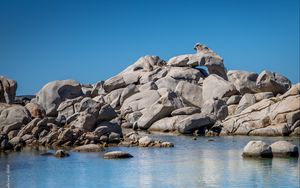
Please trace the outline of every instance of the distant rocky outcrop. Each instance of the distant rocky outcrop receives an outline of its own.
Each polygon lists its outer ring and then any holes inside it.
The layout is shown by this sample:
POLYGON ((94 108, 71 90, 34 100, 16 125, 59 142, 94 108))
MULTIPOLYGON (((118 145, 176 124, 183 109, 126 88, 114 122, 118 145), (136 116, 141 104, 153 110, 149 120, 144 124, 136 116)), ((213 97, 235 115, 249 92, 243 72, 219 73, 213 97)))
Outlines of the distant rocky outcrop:
MULTIPOLYGON (((1 147, 10 148, 10 140, 19 136, 26 144, 31 145, 37 144, 55 146, 77 146, 91 144, 116 144, 127 141, 123 134, 123 128, 128 129, 167 132, 173 132, 177 134, 218 135, 244 135, 279 136, 300 135, 300 83, 293 85, 285 76, 269 71, 263 71, 259 74, 251 72, 226 69, 223 58, 208 47, 198 43, 195 46, 196 53, 176 56, 166 61, 157 56, 148 55, 140 58, 122 72, 104 81, 100 81, 93 85, 89 84, 81 84, 73 80, 60 80, 51 82, 45 85, 36 95, 29 98, 18 97, 14 105, 17 82, 3 77, 0 80, 0 129, 2 136, 1 147)), ((154 141, 152 145, 161 146, 169 144, 154 141)), ((135 140, 134 144, 144 146, 139 140, 135 140)), ((145 141, 151 140, 145 137, 145 141)))

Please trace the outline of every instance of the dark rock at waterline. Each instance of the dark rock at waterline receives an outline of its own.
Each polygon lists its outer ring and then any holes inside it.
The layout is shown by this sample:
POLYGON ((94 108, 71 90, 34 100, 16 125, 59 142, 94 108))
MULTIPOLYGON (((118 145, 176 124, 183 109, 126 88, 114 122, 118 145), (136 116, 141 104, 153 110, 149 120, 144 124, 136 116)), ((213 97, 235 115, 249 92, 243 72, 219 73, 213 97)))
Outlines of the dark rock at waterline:
POLYGON ((108 159, 118 159, 130 158, 134 157, 130 154, 126 152, 120 151, 111 151, 113 152, 108 152, 104 154, 103 158, 108 159))
POLYGON ((62 150, 57 150, 54 155, 55 157, 60 158, 68 157, 69 155, 66 151, 62 150))

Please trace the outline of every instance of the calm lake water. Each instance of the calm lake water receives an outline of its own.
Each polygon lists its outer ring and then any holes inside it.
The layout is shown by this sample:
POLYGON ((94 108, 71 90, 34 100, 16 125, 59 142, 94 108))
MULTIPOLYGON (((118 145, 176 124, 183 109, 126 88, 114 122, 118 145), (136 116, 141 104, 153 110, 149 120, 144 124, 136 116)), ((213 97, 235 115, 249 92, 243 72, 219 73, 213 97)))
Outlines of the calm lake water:
POLYGON ((214 137, 210 138, 204 137, 200 137, 196 140, 192 140, 192 137, 180 136, 160 136, 162 139, 173 142, 176 146, 173 148, 157 148, 119 147, 109 148, 105 151, 122 150, 130 153, 135 157, 130 159, 106 160, 102 158, 103 152, 97 153, 78 153, 70 152, 71 156, 67 158, 61 159, 53 157, 41 156, 38 154, 44 152, 29 150, 18 153, 0 154, 0 187, 20 187, 24 188, 39 187, 149 187, 263 187, 299 187, 299 174, 300 164, 298 159, 284 159, 280 158, 268 159, 244 159, 240 156, 244 146, 251 140, 262 140, 270 144, 275 141, 280 140, 288 140, 300 146, 300 138, 264 137, 214 137), (215 141, 208 141, 212 139, 215 141))

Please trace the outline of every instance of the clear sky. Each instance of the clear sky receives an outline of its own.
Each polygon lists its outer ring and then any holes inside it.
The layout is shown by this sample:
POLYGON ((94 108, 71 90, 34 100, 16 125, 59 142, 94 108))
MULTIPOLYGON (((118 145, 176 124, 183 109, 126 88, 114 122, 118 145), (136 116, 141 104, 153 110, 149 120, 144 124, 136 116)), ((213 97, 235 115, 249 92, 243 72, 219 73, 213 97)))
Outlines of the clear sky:
POLYGON ((288 77, 294 83, 299 82, 299 0, 184 0, 180 1, 174 0, 81 0, 17 0, 0 0, 0 74, 18 81, 18 94, 35 94, 47 82, 60 79, 74 79, 82 83, 95 83, 100 80, 104 80, 118 73, 144 55, 157 55, 166 60, 173 56, 188 53, 193 53, 193 46, 197 41, 206 44, 223 57, 225 65, 228 70, 236 69, 252 71, 258 73, 265 69, 280 73, 288 77))

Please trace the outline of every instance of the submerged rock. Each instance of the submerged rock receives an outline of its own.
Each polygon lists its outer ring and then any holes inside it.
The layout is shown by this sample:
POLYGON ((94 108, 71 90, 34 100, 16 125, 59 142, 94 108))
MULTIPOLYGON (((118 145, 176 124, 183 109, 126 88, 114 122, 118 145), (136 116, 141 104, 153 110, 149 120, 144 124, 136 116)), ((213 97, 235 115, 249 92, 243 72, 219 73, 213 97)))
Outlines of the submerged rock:
POLYGON ((110 151, 112 152, 108 152, 104 154, 103 158, 108 159, 119 159, 130 158, 134 157, 132 155, 126 152, 120 151, 110 151))
POLYGON ((60 158, 68 157, 69 155, 66 151, 62 150, 57 150, 54 155, 55 157, 60 158))

